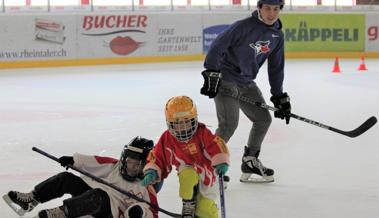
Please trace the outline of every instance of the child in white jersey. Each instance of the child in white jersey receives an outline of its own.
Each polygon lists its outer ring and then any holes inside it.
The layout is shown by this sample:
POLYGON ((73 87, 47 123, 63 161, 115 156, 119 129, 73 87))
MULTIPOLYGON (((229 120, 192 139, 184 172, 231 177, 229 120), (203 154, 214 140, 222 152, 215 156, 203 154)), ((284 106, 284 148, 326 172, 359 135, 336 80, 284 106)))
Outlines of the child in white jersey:
MULTIPOLYGON (((153 218, 157 217, 157 211, 151 208, 145 203, 140 203, 105 185, 85 176, 80 177, 68 172, 63 172, 47 179, 34 187, 33 191, 26 193, 15 191, 11 191, 7 194, 3 196, 4 200, 21 216, 30 211, 39 204, 61 197, 65 194, 70 194, 73 196, 63 201, 63 205, 52 209, 41 210, 36 218, 47 218, 51 217, 62 218, 80 217, 86 215, 90 215, 96 218, 125 218, 129 217, 144 218, 153 218)), ((114 158, 84 155, 76 153, 72 156, 64 156, 59 159, 60 164, 65 167, 72 166, 96 176, 130 193, 139 193, 138 197, 157 205, 156 190, 153 186, 145 187, 140 184, 140 179, 144 177, 142 171, 146 161, 147 155, 153 147, 153 141, 140 137, 136 137, 127 145, 125 145, 119 160, 114 158)))

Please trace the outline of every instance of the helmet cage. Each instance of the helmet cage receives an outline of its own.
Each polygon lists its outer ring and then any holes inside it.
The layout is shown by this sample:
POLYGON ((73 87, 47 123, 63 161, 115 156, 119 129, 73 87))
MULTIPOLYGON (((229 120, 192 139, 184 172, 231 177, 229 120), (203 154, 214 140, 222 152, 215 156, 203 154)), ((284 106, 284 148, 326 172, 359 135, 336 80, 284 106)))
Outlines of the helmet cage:
POLYGON ((194 118, 189 118, 177 119, 174 121, 167 121, 167 124, 169 131, 178 141, 185 142, 189 141, 192 138, 196 131, 198 126, 198 122, 196 117, 194 118))
POLYGON ((120 173, 125 180, 129 181, 133 181, 137 178, 141 178, 143 175, 143 171, 142 173, 143 168, 146 163, 146 159, 150 151, 152 150, 154 143, 153 141, 140 137, 135 137, 129 144, 125 145, 120 158, 119 165, 119 169, 120 173))
POLYGON ((132 156, 124 155, 120 160, 120 165, 119 167, 120 173, 124 179, 131 182, 136 180, 136 178, 140 178, 143 176, 143 172, 142 171, 145 164, 145 161, 134 158, 132 156), (139 161, 139 162, 137 165, 136 163, 130 164, 131 160, 132 159, 139 161))
POLYGON ((190 97, 184 96, 177 96, 170 98, 166 104, 165 113, 167 126, 169 131, 178 141, 185 142, 189 141, 192 138, 196 131, 198 126, 197 113, 196 106, 190 97))

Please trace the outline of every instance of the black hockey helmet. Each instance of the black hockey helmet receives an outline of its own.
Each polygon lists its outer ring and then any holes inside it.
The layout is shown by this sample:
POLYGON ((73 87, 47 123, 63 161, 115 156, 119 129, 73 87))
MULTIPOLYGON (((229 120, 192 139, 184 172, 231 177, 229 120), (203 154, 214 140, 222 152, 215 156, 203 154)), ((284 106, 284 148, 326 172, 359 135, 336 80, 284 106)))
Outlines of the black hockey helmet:
POLYGON ((285 3, 284 0, 258 0, 258 4, 257 2, 258 8, 261 8, 263 4, 274 5, 279 5, 281 10, 283 8, 285 3))
POLYGON ((129 181, 133 181, 138 177, 142 175, 142 170, 145 164, 146 164, 146 160, 149 153, 152 149, 154 145, 154 141, 138 136, 133 139, 126 145, 125 145, 120 158, 120 173, 123 177, 125 179, 129 181), (128 170, 127 163, 128 158, 136 160, 136 164, 137 162, 139 167, 138 167, 135 172, 131 169, 128 170))

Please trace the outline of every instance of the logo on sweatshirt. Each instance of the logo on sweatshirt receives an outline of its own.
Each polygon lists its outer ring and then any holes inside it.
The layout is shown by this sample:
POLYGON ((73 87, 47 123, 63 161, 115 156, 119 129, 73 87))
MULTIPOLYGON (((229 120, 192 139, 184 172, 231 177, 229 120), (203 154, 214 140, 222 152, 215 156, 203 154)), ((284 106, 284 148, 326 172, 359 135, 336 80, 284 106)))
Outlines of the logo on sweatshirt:
POLYGON ((255 43, 251 43, 249 46, 255 50, 256 56, 257 56, 263 53, 264 54, 268 53, 270 51, 269 44, 270 46, 270 41, 268 40, 266 41, 258 41, 255 43))

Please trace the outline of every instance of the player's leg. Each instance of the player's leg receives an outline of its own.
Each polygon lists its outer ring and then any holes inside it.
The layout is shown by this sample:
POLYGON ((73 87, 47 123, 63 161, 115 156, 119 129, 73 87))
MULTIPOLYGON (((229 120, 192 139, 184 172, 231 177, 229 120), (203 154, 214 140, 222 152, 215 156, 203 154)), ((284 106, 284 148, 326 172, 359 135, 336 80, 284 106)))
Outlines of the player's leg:
MULTIPOLYGON (((238 100, 232 97, 222 95, 223 92, 231 93, 237 95, 238 93, 238 88, 233 84, 227 81, 223 81, 220 88, 219 94, 214 99, 215 103, 217 116, 218 120, 218 127, 214 133, 219 136, 227 143, 234 133, 238 126, 239 120, 239 104, 238 100)), ((225 183, 224 187, 226 190, 227 184, 230 180, 229 176, 224 175, 224 179, 225 183)))
POLYGON ((93 189, 85 183, 80 177, 68 172, 62 172, 46 180, 35 186, 34 191, 35 195, 39 201, 39 202, 43 203, 51 200, 57 198, 61 197, 65 194, 70 194, 73 196, 81 195, 83 193, 91 189, 93 189))
POLYGON ((108 194, 104 191, 100 189, 92 189, 87 191, 80 195, 64 200, 62 206, 50 209, 46 209, 39 212, 38 218, 52 218, 50 217, 58 218, 62 218, 81 217, 86 215, 90 215, 95 218, 107 218, 111 217, 110 200, 108 194))
POLYGON ((196 171, 192 168, 188 167, 185 168, 180 170, 178 174, 180 187, 179 188, 179 195, 182 199, 183 206, 182 209, 182 217, 185 218, 194 218, 195 216, 196 202, 195 194, 196 195, 197 186, 199 182, 199 176, 196 171))
POLYGON ((199 218, 218 218, 218 209, 216 204, 214 200, 204 197, 203 195, 199 193, 196 198, 197 203, 196 210, 196 216, 199 218))
POLYGON ((220 88, 219 94, 214 99, 215 103, 218 122, 218 127, 215 133, 223 139, 227 143, 234 133, 238 125, 239 119, 239 103, 237 99, 232 97, 225 96, 221 93, 225 92, 234 94, 238 94, 237 87, 233 84, 227 81, 223 81, 220 88))
POLYGON ((52 199, 60 197, 67 193, 74 195, 82 193, 90 189, 90 187, 79 177, 67 172, 63 172, 58 174, 47 179, 39 184, 31 191, 26 193, 17 191, 10 191, 2 197, 8 205, 18 214, 22 217, 26 212, 30 212, 34 207, 40 203, 46 202, 52 199))
MULTIPOLYGON (((244 150, 242 161, 241 169, 243 174, 240 180, 243 182, 249 182, 249 177, 253 174, 259 175, 262 179, 254 179, 250 182, 272 182, 273 178, 274 171, 270 168, 264 167, 260 160, 258 158, 261 148, 262 143, 264 139, 272 121, 271 115, 268 110, 245 102, 241 101, 240 102, 241 109, 246 116, 253 122, 248 141, 247 146, 244 150)), ((242 95, 254 99, 255 101, 265 103, 263 96, 259 88, 254 84, 249 85, 240 89, 242 95)))

